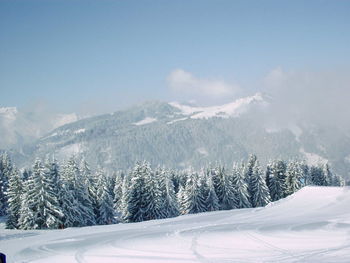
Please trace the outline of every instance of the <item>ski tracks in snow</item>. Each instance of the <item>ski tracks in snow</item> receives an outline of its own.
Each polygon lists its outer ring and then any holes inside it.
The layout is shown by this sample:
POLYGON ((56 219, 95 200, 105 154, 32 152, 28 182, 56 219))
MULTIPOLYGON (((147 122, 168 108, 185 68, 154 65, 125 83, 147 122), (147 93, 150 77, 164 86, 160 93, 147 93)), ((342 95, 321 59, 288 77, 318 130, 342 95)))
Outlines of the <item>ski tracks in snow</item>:
POLYGON ((184 262, 216 263, 233 262, 318 262, 350 262, 350 213, 348 209, 350 201, 350 188, 305 188, 285 200, 281 200, 263 208, 233 210, 182 216, 176 218, 131 224, 123 224, 107 226, 100 226, 52 231, 3 231, 2 235, 4 239, 0 241, 0 246, 13 262, 77 262, 81 263, 100 262, 121 262, 125 263, 184 262))

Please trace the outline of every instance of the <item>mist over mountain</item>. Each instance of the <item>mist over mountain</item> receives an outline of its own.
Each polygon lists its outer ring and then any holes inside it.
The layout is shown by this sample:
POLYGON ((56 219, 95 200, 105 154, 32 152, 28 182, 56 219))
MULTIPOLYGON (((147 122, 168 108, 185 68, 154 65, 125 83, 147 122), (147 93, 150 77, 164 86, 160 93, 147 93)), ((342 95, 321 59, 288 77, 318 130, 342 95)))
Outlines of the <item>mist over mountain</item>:
POLYGON ((32 144, 27 144, 24 151, 13 153, 21 166, 26 166, 36 157, 44 157, 52 154, 59 160, 67 159, 72 155, 86 159, 93 167, 101 166, 110 171, 131 168, 136 161, 147 160, 153 165, 164 165, 168 167, 181 169, 191 167, 198 168, 217 161, 229 166, 235 161, 240 161, 247 158, 250 153, 255 153, 263 164, 267 164, 269 160, 278 158, 287 159, 293 158, 304 159, 310 164, 330 162, 336 172, 345 177, 349 177, 350 165, 350 134, 333 126, 310 122, 309 120, 291 122, 284 127, 265 122, 273 104, 274 98, 265 94, 258 93, 252 96, 242 98, 220 106, 200 107, 174 102, 169 103, 154 101, 134 106, 124 110, 75 121, 56 128, 32 144))
POLYGON ((16 107, 0 107, 0 133, 2 136, 0 142, 0 149, 10 150, 11 149, 20 150, 28 144, 32 143, 53 129, 68 123, 70 123, 78 120, 79 118, 76 113, 66 114, 60 114, 51 112, 39 105, 28 109, 19 109, 16 107))

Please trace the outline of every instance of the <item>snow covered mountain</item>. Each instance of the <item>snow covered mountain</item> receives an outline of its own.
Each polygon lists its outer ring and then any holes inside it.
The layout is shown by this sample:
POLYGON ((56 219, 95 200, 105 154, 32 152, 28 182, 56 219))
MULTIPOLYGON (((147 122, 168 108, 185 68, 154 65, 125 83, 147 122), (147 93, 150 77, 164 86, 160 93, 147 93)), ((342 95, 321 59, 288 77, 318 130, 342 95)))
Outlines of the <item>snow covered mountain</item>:
POLYGON ((291 262, 350 262, 350 213, 348 207, 350 200, 350 188, 332 187, 305 187, 292 195, 262 208, 237 209, 228 211, 209 212, 193 215, 187 215, 169 219, 148 221, 140 223, 124 224, 78 228, 70 228, 63 230, 26 230, 10 230, 0 229, 1 236, 0 241, 1 251, 7 254, 9 262, 130 262, 134 263, 159 262, 291 262))
POLYGON ((18 158, 24 161, 20 165, 30 164, 35 156, 44 157, 48 154, 54 154, 57 159, 67 159, 70 155, 85 156, 88 162, 94 167, 101 166, 111 170, 122 169, 127 169, 133 166, 136 161, 147 160, 153 165, 161 164, 172 168, 186 168, 190 166, 198 168, 212 162, 219 161, 229 166, 234 161, 239 161, 248 157, 249 153, 256 153, 263 165, 271 159, 280 158, 286 159, 298 157, 307 160, 310 164, 330 161, 335 171, 345 177, 349 176, 350 166, 350 134, 332 127, 318 126, 311 123, 294 123, 281 128, 268 125, 264 118, 265 111, 269 108, 270 99, 261 93, 250 97, 242 98, 224 105, 208 107, 196 107, 178 103, 150 102, 139 105, 117 112, 84 119, 61 126, 47 134, 21 154, 17 154, 18 158))

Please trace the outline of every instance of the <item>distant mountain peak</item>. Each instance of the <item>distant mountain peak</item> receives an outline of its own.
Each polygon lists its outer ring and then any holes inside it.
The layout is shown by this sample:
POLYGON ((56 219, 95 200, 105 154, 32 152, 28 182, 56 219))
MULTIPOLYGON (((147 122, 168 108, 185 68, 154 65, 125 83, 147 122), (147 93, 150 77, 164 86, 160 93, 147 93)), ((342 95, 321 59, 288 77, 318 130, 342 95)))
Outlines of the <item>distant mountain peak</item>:
POLYGON ((21 148, 25 144, 33 143, 34 141, 50 131, 65 124, 77 121, 78 117, 75 113, 69 114, 64 114, 48 113, 44 111, 31 111, 15 108, 17 107, 0 107, 0 132, 2 135, 2 139, 0 143, 0 148, 5 149, 21 148))
POLYGON ((237 117, 241 114, 245 112, 249 109, 251 105, 256 104, 267 104, 262 93, 256 93, 255 95, 241 98, 229 103, 217 106, 199 107, 181 104, 177 102, 168 103, 172 106, 180 110, 180 112, 184 115, 190 116, 190 118, 195 119, 207 119, 213 117, 220 117, 224 118, 233 117, 237 117))

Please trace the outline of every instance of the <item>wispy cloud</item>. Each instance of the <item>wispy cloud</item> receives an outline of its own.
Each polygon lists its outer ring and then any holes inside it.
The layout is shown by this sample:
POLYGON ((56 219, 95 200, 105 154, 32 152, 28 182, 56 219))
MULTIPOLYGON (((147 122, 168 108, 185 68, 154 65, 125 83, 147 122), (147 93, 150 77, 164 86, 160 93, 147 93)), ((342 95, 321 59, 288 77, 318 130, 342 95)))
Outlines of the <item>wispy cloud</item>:
POLYGON ((230 84, 218 79, 199 78, 193 75, 193 74, 182 69, 175 69, 168 75, 167 80, 169 86, 171 91, 183 98, 199 100, 197 99, 220 99, 229 97, 233 97, 240 89, 239 85, 234 84, 230 84))
POLYGON ((273 96, 273 102, 271 106, 270 118, 273 118, 281 123, 293 122, 300 120, 328 125, 346 126, 349 127, 348 116, 350 109, 349 99, 350 95, 350 74, 348 70, 338 71, 285 71, 281 68, 276 68, 267 75, 264 80, 264 90, 273 96))

